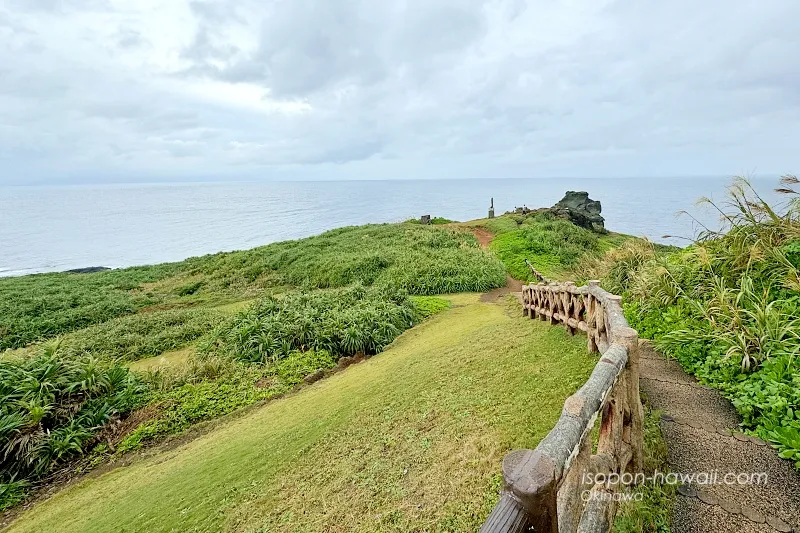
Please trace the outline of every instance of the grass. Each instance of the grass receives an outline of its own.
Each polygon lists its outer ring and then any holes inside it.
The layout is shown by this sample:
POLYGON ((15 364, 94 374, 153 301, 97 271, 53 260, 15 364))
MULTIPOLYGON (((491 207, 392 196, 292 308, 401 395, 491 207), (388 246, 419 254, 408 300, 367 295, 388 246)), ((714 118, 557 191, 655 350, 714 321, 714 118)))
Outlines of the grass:
POLYGON ((318 288, 336 288, 358 283, 368 286, 399 288, 418 295, 487 290, 504 285, 505 279, 502 264, 492 255, 481 249, 471 233, 440 225, 428 226, 405 223, 340 228, 306 239, 276 243, 244 251, 221 253, 188 259, 182 262, 122 269, 89 274, 44 274, 0 279, 0 349, 24 347, 31 343, 139 312, 190 307, 210 307, 284 291, 291 287, 318 288))
POLYGON ((566 220, 539 213, 524 215, 519 214, 505 215, 491 219, 482 219, 457 225, 461 227, 482 228, 496 234, 489 247, 505 265, 509 274, 516 279, 524 281, 535 281, 525 261, 529 260, 537 270, 546 276, 555 279, 564 279, 573 278, 577 266, 588 258, 598 258, 605 252, 621 245, 632 237, 615 233, 599 234, 577 226, 566 220))
POLYGON ((584 339, 568 337, 563 330, 525 319, 501 305, 479 303, 477 295, 452 297, 453 306, 400 336, 383 354, 243 416, 220 424, 206 435, 177 448, 159 452, 95 478, 87 478, 28 511, 12 524, 9 531, 240 531, 475 531, 497 499, 501 456, 511 448, 535 446, 558 419, 564 399, 583 383, 597 360, 586 353, 584 339))
MULTIPOLYGON (((651 482, 630 488, 630 494, 639 495, 637 499, 622 502, 615 517, 613 533, 670 533, 672 517, 676 495, 676 485, 651 482)), ((644 459, 643 471, 646 476, 651 476, 656 472, 669 472, 667 457, 667 446, 660 428, 660 411, 652 410, 645 404, 644 437, 644 459)))
POLYGON ((0 279, 0 345, 3 367, 15 375, 36 374, 29 382, 15 378, 4 387, 10 400, 0 403, 0 444, 5 460, 12 456, 16 472, 6 467, 0 473, 0 508, 16 504, 29 485, 34 487, 48 478, 53 468, 65 469, 91 455, 98 459, 152 442, 193 424, 284 393, 309 374, 324 371, 343 356, 378 353, 404 330, 447 306, 429 295, 447 292, 490 289, 505 284, 504 267, 496 257, 481 248, 472 233, 443 226, 450 221, 438 220, 438 225, 388 224, 341 228, 305 239, 277 243, 244 251, 215 254, 173 263, 86 274, 49 274, 0 279), (74 387, 98 388, 98 394, 69 397, 70 411, 61 410, 48 391, 62 386, 48 359, 34 358, 55 337, 59 337, 58 360, 67 364, 73 361, 80 367, 69 375, 88 374, 87 382, 74 387), (111 368, 114 379, 127 372, 125 365, 138 360, 150 360, 137 368, 136 386, 127 388, 134 397, 119 402, 114 388, 104 388, 91 382, 102 368, 111 368), (183 364, 161 365, 162 360, 176 362, 184 356, 180 351, 191 344, 201 357, 187 356, 183 364), (255 365, 248 367, 221 360, 217 353, 229 359, 245 359, 255 365), (39 367, 21 371, 29 358, 39 367), (103 452, 93 451, 99 440, 105 440, 103 452))
POLYGON ((86 354, 101 358, 129 362, 157 356, 165 352, 178 349, 195 340, 222 322, 225 317, 225 313, 211 309, 198 309, 190 308, 164 310, 141 313, 120 317, 65 335, 62 339, 62 348, 75 354, 86 354))
POLYGON ((169 351, 157 356, 152 357, 135 361, 128 364, 128 368, 135 371, 141 371, 154 370, 158 368, 176 367, 180 367, 186 364, 190 358, 194 356, 196 352, 195 346, 189 345, 177 350, 169 351))

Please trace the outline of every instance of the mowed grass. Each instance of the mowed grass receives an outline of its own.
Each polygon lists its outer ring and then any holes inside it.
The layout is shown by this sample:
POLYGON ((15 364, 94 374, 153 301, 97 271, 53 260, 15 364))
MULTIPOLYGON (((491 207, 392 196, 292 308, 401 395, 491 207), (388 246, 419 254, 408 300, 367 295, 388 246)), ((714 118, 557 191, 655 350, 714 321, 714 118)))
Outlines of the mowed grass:
POLYGON ((282 399, 273 401, 241 417, 222 421, 205 435, 171 450, 163 450, 95 478, 89 478, 66 489, 21 516, 8 531, 110 532, 228 531, 273 532, 476 531, 498 497, 501 459, 509 449, 535 446, 557 421, 565 398, 586 380, 597 359, 587 353, 583 337, 569 337, 564 330, 522 317, 519 309, 504 305, 480 303, 477 294, 452 297, 453 306, 401 335, 385 352, 282 399))

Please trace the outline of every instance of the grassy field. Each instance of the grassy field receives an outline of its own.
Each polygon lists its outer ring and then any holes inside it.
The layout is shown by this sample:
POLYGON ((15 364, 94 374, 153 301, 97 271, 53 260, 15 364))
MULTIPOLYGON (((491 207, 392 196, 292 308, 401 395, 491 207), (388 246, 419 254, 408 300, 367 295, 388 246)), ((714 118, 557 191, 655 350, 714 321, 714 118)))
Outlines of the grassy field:
POLYGON ((524 281, 535 281, 525 261, 529 260, 538 271, 552 279, 575 279, 574 273, 580 263, 589 258, 599 258, 607 251, 620 245, 632 237, 627 235, 614 233, 599 234, 577 226, 565 219, 555 218, 548 215, 531 213, 527 215, 515 214, 505 215, 492 219, 480 219, 457 225, 468 228, 482 228, 495 235, 488 248, 503 262, 509 272, 514 278, 524 281))
POLYGON ((561 411, 562 403, 586 378, 597 360, 586 353, 584 338, 567 336, 564 330, 522 318, 518 309, 510 310, 506 304, 479 303, 478 295, 458 295, 451 298, 453 306, 398 337, 385 352, 303 390, 229 421, 221 420, 209 433, 177 448, 158 451, 98 477, 89 478, 61 492, 21 516, 8 531, 102 532, 107 531, 333 531, 475 531, 497 498, 501 457, 511 448, 535 445, 550 429, 561 411))
MULTIPOLYGON (((248 250, 207 255, 175 263, 128 268, 90 274, 44 274, 0 279, 0 349, 24 347, 30 343, 143 311, 216 306, 284 291, 290 287, 319 288, 336 288, 358 283, 368 286, 401 288, 418 295, 487 290, 505 284, 503 266, 496 258, 482 250, 470 232, 443 227, 403 223, 340 228, 304 239, 276 243, 248 250)), ((177 332, 172 338, 183 337, 185 332, 177 332)))
POLYGON ((0 511, 13 507, 54 472, 69 470, 81 462, 93 464, 150 443, 197 423, 288 392, 310 375, 330 370, 341 357, 377 354, 402 331, 443 307, 431 294, 488 290, 506 284, 505 266, 493 255, 482 248, 471 232, 450 227, 400 223, 341 228, 301 240, 281 242, 243 251, 214 254, 178 262, 84 274, 50 274, 0 278, 0 444, 0 511))

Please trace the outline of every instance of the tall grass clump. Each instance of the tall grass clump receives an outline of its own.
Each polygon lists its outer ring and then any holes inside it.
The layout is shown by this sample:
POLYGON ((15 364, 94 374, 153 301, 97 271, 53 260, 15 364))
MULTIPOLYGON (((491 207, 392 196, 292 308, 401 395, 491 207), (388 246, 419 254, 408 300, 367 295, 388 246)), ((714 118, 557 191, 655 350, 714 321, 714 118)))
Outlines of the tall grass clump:
POLYGON ((139 313, 118 318, 65 335, 62 339, 62 349, 77 355, 88 355, 113 360, 128 362, 159 355, 165 352, 179 348, 207 333, 222 321, 225 315, 212 309, 174 309, 139 313))
POLYGON ((718 205, 705 198, 700 201, 719 212, 722 224, 722 230, 703 229, 688 248, 665 255, 640 250, 641 254, 629 253, 608 269, 604 280, 611 289, 623 289, 626 295, 628 320, 644 335, 653 339, 658 348, 673 356, 690 372, 728 397, 742 416, 744 427, 777 446, 782 457, 793 460, 800 467, 800 378, 800 254, 800 216, 796 177, 786 176, 778 190, 788 198, 784 204, 774 206, 763 199, 747 180, 739 178, 729 188, 727 201, 718 205))
POLYGON ((41 479, 61 464, 85 452, 96 440, 98 432, 110 421, 130 411, 138 405, 145 390, 144 385, 124 367, 89 357, 78 358, 62 356, 58 341, 51 341, 41 346, 32 357, 20 359, 0 359, 0 490, 0 509, 12 506, 21 500, 28 482, 41 479))
POLYGON ((274 362, 286 357, 294 351, 325 351, 337 357, 359 353, 372 354, 380 352, 403 331, 412 326, 415 319, 415 307, 403 291, 388 291, 357 286, 341 289, 290 292, 279 297, 266 297, 217 328, 201 346, 202 352, 253 362, 274 362))
POLYGON ((253 279, 270 274, 281 284, 309 288, 337 288, 354 284, 390 286, 403 289, 413 294, 434 294, 450 292, 481 291, 501 286, 506 282, 503 267, 497 259, 480 248, 473 234, 439 226, 422 226, 418 224, 404 223, 338 228, 310 238, 278 243, 244 252, 223 253, 190 260, 186 263, 193 275, 206 276, 213 281, 231 271, 245 271, 253 279))

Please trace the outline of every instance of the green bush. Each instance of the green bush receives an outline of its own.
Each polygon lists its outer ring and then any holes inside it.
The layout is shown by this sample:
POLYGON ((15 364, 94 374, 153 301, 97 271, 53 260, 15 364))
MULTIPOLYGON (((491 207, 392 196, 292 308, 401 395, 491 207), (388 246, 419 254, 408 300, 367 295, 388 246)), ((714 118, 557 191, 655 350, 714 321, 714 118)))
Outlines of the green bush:
POLYGON ((167 351, 179 348, 207 333, 224 320, 225 314, 205 309, 175 309, 142 313, 118 318, 66 335, 62 340, 62 348, 72 353, 128 362, 159 355, 167 351))
POLYGON ((159 413, 156 417, 141 424, 122 440, 117 448, 117 454, 138 448, 161 437, 182 431, 196 423, 225 415, 243 407, 284 394, 302 381, 307 376, 317 371, 333 368, 337 362, 327 351, 293 352, 272 364, 224 363, 214 364, 215 357, 197 363, 191 376, 182 375, 169 381, 175 386, 152 394, 150 404, 159 407, 159 413), (219 371, 212 376, 207 373, 210 364, 219 371), (184 383, 177 384, 178 379, 184 383))
POLYGON ((141 404, 146 387, 125 368, 90 357, 65 357, 60 353, 58 342, 51 342, 44 345, 31 357, 20 359, 0 359, 0 447, 3 451, 0 461, 0 483, 4 484, 4 499, 12 499, 19 494, 24 480, 41 478, 55 466, 83 453, 92 444, 95 434, 110 420, 130 411, 141 404))
POLYGON ((4 511, 13 507, 20 503, 25 499, 27 492, 26 490, 30 484, 25 481, 13 481, 13 480, 6 483, 0 481, 0 512, 4 511))
MULTIPOLYGON (((659 349, 677 359, 685 369, 729 398, 742 416, 744 427, 776 446, 782 457, 793 460, 800 469, 800 401, 797 357, 800 351, 800 277, 794 258, 795 244, 800 236, 800 214, 795 200, 780 211, 761 199, 746 180, 738 180, 730 187, 730 203, 719 208, 726 226, 722 232, 704 231, 689 248, 663 256, 656 254, 645 260, 631 261, 614 274, 613 268, 605 281, 611 286, 624 288, 628 321, 644 336, 652 338, 659 349)), ((783 188, 782 192, 797 197, 791 188, 783 188)), ((786 184, 797 184, 795 178, 787 178, 786 184)))
POLYGON ((253 362, 276 361, 297 350, 324 350, 338 357, 357 353, 374 354, 379 352, 404 330, 411 327, 414 316, 413 304, 403 292, 392 292, 358 285, 350 288, 343 289, 290 292, 280 297, 266 297, 217 328, 201 345, 202 352, 253 362))

